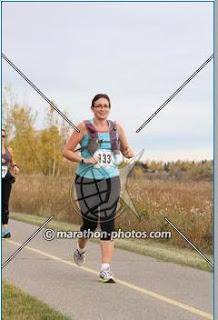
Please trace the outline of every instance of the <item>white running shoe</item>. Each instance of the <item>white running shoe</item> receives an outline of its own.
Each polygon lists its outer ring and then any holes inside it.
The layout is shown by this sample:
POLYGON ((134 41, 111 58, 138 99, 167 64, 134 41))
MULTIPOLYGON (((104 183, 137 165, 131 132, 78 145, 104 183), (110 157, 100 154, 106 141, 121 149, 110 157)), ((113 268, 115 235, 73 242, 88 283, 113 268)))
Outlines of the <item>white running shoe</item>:
POLYGON ((74 252, 74 256, 73 254, 75 264, 79 265, 77 266, 82 266, 85 262, 85 257, 86 259, 85 254, 86 256, 86 251, 82 253, 81 254, 77 248, 74 252))
POLYGON ((107 283, 115 283, 114 278, 113 280, 113 275, 110 270, 110 268, 106 268, 108 269, 102 270, 100 272, 99 277, 102 282, 107 283))

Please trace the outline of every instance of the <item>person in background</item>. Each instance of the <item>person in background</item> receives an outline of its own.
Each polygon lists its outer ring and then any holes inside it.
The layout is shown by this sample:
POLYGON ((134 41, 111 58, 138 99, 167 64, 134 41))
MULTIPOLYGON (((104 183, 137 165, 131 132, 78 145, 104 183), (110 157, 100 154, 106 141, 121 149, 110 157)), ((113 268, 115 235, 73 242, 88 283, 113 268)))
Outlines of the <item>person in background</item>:
POLYGON ((12 153, 12 149, 6 145, 6 133, 5 129, 2 129, 2 238, 9 238, 12 236, 8 227, 9 217, 9 204, 10 196, 12 188, 12 183, 15 182, 15 177, 13 176, 19 173, 19 169, 15 162, 13 160, 12 153))

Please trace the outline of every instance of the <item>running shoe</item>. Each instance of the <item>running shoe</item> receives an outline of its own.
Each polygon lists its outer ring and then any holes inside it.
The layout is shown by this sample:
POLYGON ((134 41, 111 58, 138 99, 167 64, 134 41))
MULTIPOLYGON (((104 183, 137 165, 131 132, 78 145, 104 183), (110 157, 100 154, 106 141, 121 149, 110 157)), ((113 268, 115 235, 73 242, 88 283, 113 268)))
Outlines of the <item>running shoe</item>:
POLYGON ((104 282, 105 283, 115 283, 114 278, 113 280, 113 275, 110 270, 110 268, 108 268, 104 270, 101 270, 99 275, 100 281, 104 282))
POLYGON ((7 229, 3 228, 2 231, 2 238, 11 238, 11 234, 9 229, 7 229))
POLYGON ((81 266, 85 263, 85 259, 86 251, 82 253, 81 254, 77 248, 74 252, 74 256, 73 254, 75 264, 79 265, 77 266, 81 266))

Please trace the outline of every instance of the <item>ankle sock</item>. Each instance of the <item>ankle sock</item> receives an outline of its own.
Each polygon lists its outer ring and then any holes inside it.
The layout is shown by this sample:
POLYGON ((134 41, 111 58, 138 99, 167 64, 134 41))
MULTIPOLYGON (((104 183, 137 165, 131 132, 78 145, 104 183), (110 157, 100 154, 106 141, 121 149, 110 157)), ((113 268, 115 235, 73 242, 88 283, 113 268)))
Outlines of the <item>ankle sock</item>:
POLYGON ((77 244, 77 248, 80 254, 81 254, 85 252, 86 252, 86 247, 82 248, 80 248, 78 242, 77 244))
POLYGON ((102 263, 101 267, 101 271, 105 270, 109 268, 110 268, 110 264, 106 263, 102 263))

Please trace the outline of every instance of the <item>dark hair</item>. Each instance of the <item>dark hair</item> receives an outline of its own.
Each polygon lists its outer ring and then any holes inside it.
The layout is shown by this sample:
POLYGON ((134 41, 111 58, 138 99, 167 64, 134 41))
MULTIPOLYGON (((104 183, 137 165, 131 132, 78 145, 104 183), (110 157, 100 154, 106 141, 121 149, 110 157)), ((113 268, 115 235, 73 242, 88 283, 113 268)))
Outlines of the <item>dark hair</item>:
POLYGON ((101 93, 96 95, 95 95, 92 101, 91 107, 94 107, 94 103, 101 98, 105 98, 109 103, 109 108, 111 108, 111 104, 109 96, 106 94, 101 93))

